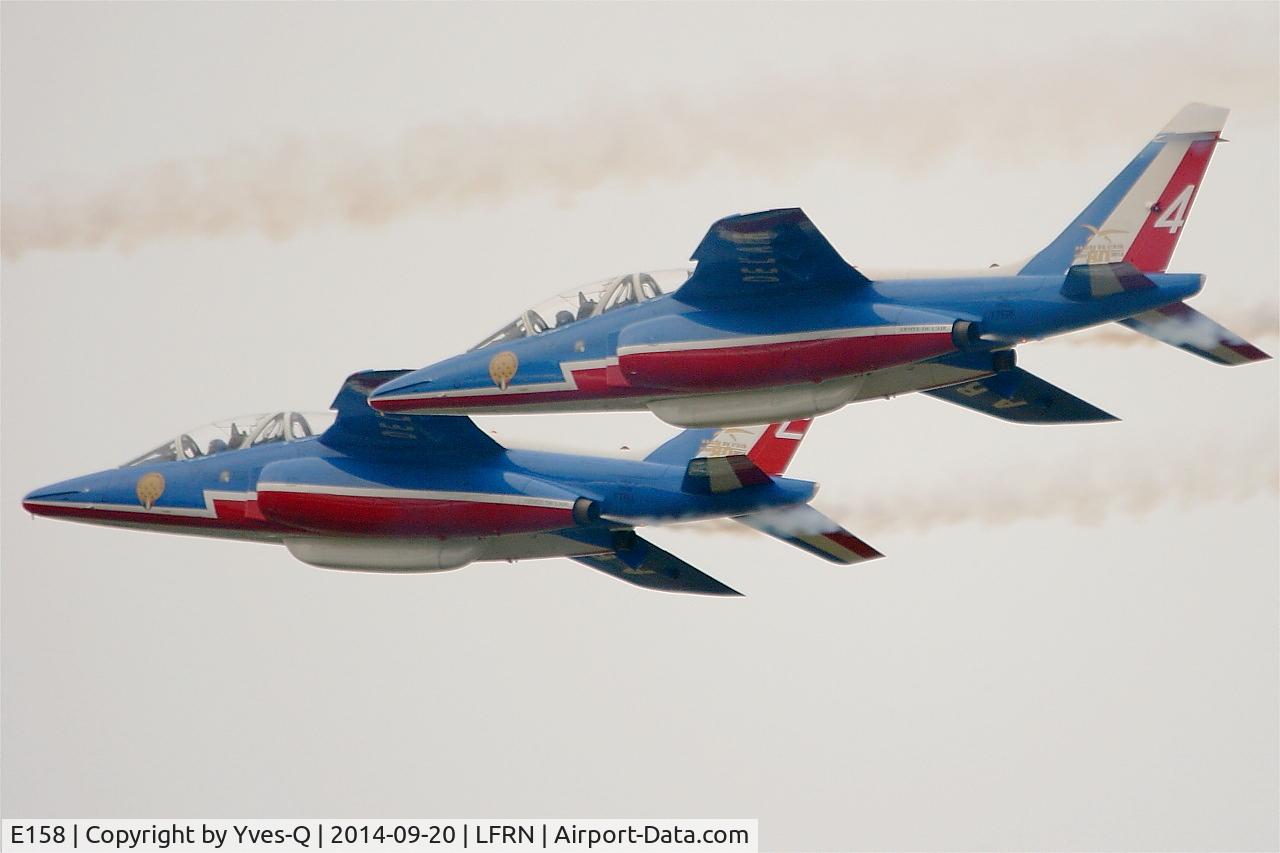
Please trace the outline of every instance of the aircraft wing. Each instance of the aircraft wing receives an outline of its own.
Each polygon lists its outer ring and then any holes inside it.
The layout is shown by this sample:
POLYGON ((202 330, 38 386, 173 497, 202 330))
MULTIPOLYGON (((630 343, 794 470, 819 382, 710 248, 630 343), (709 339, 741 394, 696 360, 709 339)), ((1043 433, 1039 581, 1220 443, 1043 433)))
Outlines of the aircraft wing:
POLYGON ((360 458, 416 458, 443 455, 457 456, 463 454, 483 455, 501 450, 502 446, 486 434, 467 416, 444 416, 404 415, 384 413, 372 409, 367 402, 370 393, 385 382, 409 372, 405 370, 360 371, 348 377, 331 405, 337 412, 336 422, 319 438, 323 444, 360 458))
POLYGON ((632 543, 607 554, 572 557, 575 561, 608 574, 620 580, 645 588, 672 592, 724 596, 740 596, 740 593, 694 567, 674 555, 635 535, 632 543))
POLYGON ((844 261, 801 209, 790 208, 726 217, 714 223, 691 257, 698 263, 694 273, 676 293, 676 299, 692 304, 718 303, 728 300, 747 299, 819 290, 842 291, 869 281, 844 261))
POLYGON ((923 392, 935 397, 1003 420, 1020 423, 1057 424, 1114 421, 1119 419, 1020 368, 1012 368, 987 378, 923 392))

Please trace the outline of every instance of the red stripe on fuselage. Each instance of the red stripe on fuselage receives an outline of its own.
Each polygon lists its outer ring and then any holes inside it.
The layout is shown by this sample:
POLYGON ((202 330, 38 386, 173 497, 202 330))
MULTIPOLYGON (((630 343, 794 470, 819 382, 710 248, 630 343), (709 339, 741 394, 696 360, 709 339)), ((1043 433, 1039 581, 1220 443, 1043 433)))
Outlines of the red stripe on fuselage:
POLYGON ((468 501, 376 497, 281 491, 259 491, 258 504, 264 515, 277 522, 319 532, 389 535, 476 536, 549 531, 574 525, 571 509, 468 501))
POLYGON ((858 336, 702 349, 627 353, 619 357, 619 366, 630 383, 652 388, 731 391, 828 379, 839 376, 851 375, 914 362, 951 352, 956 348, 949 331, 858 336))

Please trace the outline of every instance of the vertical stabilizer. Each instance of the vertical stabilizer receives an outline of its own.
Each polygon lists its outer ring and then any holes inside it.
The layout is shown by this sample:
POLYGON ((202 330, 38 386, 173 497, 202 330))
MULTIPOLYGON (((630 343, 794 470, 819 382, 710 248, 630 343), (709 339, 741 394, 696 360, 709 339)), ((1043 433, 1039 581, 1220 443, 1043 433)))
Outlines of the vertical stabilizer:
POLYGON ((774 423, 763 426, 725 428, 716 432, 699 447, 698 458, 744 455, 759 469, 770 476, 780 476, 785 473, 813 419, 802 419, 793 421, 774 423))
POLYGON ((668 464, 683 464, 694 458, 706 458, 744 456, 757 468, 770 476, 779 476, 783 474, 794 456, 811 423, 811 418, 751 427, 704 428, 685 430, 648 455, 646 461, 668 464))
POLYGON ((1053 241, 1023 266, 1020 275, 1045 275, 1065 273, 1072 265, 1128 262, 1142 272, 1163 272, 1168 266, 1179 237, 1186 222, 1229 111, 1225 108, 1192 102, 1179 111, 1068 227, 1053 241))

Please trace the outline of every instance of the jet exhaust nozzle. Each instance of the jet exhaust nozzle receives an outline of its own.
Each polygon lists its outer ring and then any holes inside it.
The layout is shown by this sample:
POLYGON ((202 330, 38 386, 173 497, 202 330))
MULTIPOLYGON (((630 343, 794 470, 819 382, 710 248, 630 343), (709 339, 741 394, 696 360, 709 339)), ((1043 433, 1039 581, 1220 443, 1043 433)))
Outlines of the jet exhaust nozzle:
POLYGON ((598 502, 589 498, 581 497, 574 501, 572 509, 573 520, 579 525, 586 526, 600 522, 601 516, 601 510, 598 502))
POLYGON ((965 320, 956 320, 953 325, 951 334, 952 340, 957 349, 963 352, 984 351, 992 349, 991 343, 981 339, 981 330, 979 324, 973 321, 965 320))

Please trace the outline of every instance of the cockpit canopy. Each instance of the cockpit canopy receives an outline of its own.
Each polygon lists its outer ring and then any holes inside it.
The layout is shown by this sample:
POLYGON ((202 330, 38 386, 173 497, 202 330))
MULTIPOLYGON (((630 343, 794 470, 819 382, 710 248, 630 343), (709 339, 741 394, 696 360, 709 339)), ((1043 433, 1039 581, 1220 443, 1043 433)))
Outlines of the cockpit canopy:
POLYGON ((293 441, 320 434, 333 424, 336 417, 334 412, 305 412, 283 411, 252 415, 244 415, 217 421, 185 432, 143 455, 125 463, 122 467, 161 462, 188 460, 275 442, 293 441))
POLYGON ((540 334, 623 306, 636 304, 674 291, 684 284, 692 272, 692 267, 631 273, 596 282, 558 295, 523 312, 513 321, 471 348, 477 350, 492 345, 540 334))

